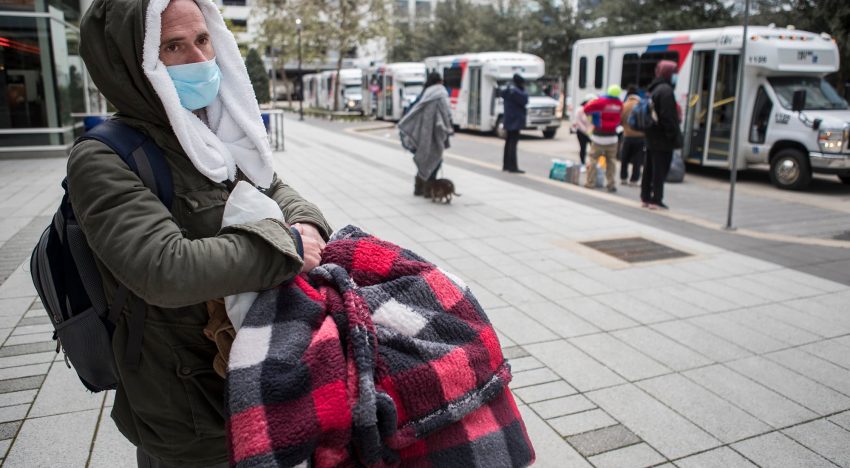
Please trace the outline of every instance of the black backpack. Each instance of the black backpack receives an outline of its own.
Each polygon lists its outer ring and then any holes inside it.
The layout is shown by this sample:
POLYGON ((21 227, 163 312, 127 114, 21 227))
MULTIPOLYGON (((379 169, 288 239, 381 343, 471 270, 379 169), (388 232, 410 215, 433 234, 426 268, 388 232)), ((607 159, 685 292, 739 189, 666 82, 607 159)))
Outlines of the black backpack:
MULTIPOLYGON (((112 345, 112 335, 125 303, 130 306, 129 336, 125 361, 131 368, 137 366, 140 354, 145 312, 145 305, 123 285, 119 286, 110 304, 106 299, 101 277, 95 263, 94 256, 78 223, 69 199, 67 179, 62 182, 65 194, 51 224, 44 231, 32 254, 31 261, 31 273, 35 287, 55 329, 54 338, 57 342, 57 354, 60 348, 64 351, 66 364, 72 365, 84 385, 93 392, 117 388, 118 377, 112 345)), ((113 119, 109 119, 85 133, 75 143, 85 140, 97 140, 109 146, 140 178, 144 184, 170 209, 173 196, 171 172, 160 149, 150 138, 131 127, 113 119)))

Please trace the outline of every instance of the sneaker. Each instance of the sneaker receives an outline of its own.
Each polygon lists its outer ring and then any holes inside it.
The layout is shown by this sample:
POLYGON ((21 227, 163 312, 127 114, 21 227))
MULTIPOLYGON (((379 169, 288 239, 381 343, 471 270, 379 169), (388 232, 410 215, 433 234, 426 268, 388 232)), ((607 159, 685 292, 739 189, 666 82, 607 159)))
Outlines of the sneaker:
POLYGON ((650 203, 641 201, 641 207, 644 208, 648 208, 650 207, 650 203))
POLYGON ((660 208, 655 204, 653 203, 648 203, 647 206, 650 210, 656 210, 660 208))
POLYGON ((620 185, 627 186, 629 185, 629 183, 627 179, 621 179, 620 181, 620 185))
POLYGON ((518 169, 513 169, 515 170, 510 170, 507 172, 511 173, 520 174, 524 174, 525 172, 524 170, 518 169))
POLYGON ((659 202, 660 203, 655 204, 657 208, 663 209, 665 210, 669 210, 669 207, 663 203, 659 202))
POLYGON ((614 186, 610 186, 612 187, 608 187, 607 190, 609 193, 613 193, 617 192, 617 188, 614 186))

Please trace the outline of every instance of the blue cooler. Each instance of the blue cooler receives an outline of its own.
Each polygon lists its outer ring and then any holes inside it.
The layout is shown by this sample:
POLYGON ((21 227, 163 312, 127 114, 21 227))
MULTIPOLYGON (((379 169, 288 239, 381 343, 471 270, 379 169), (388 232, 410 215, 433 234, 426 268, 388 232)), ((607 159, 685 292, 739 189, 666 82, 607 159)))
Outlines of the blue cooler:
POLYGON ((549 173, 549 178, 554 180, 565 181, 566 177, 568 161, 553 159, 552 162, 552 166, 549 173))

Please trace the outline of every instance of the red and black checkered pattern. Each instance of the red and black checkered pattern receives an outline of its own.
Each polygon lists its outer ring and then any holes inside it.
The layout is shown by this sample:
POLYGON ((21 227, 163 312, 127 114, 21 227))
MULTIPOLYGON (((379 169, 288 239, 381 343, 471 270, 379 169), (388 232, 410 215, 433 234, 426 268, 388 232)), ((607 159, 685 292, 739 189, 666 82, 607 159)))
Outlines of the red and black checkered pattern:
POLYGON ((339 231, 325 249, 322 266, 284 286, 261 293, 244 322, 231 351, 227 391, 229 419, 228 424, 231 464, 238 466, 292 466, 309 459, 315 467, 356 466, 512 467, 529 465, 534 459, 533 450, 507 384, 511 377, 495 333, 480 305, 461 281, 414 254, 349 226, 339 231))

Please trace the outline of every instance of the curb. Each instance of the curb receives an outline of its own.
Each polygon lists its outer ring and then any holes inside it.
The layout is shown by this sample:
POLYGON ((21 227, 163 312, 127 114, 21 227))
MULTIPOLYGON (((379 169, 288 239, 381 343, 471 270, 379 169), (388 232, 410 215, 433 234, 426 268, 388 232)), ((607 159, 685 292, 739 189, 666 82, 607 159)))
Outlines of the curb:
MULTIPOLYGON (((766 240, 804 245, 850 249, 850 241, 801 237, 761 232, 749 229, 736 229, 728 230, 724 227, 703 219, 693 216, 669 211, 655 210, 653 214, 688 223, 705 228, 732 234, 736 234, 756 239, 766 240)), ((601 199, 624 206, 641 209, 637 202, 617 196, 594 190, 590 190, 579 186, 554 180, 544 177, 526 174, 517 174, 516 177, 524 177, 542 183, 601 199)), ((451 159, 493 170, 500 170, 498 166, 446 151, 443 158, 451 159)), ((362 129, 344 129, 350 133, 358 133, 369 138, 384 142, 387 141, 377 136, 366 134, 368 130, 362 129)), ((370 130, 374 130, 385 127, 375 127, 370 130)))

